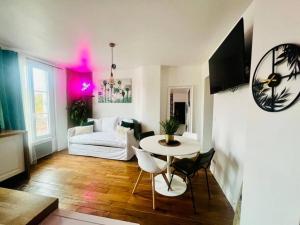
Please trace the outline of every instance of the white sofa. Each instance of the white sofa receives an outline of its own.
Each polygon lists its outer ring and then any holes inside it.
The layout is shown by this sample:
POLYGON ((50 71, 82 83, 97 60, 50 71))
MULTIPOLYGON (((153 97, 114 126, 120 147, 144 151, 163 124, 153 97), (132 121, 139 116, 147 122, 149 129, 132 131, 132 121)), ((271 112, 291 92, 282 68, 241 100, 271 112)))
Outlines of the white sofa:
POLYGON ((138 147, 138 141, 135 137, 133 128, 125 133, 125 135, 120 136, 116 130, 116 125, 121 123, 121 119, 117 118, 109 117, 110 118, 94 119, 89 119, 89 121, 94 121, 94 132, 76 135, 76 127, 68 129, 68 146, 69 154, 77 155, 90 156, 110 159, 121 160, 130 160, 135 154, 132 148, 132 146, 138 147))

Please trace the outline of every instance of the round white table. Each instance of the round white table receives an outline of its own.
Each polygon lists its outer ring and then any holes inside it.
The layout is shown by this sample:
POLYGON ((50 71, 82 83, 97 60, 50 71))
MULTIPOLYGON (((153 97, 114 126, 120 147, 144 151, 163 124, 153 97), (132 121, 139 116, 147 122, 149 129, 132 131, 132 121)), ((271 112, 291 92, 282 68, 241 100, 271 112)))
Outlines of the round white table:
MULTIPOLYGON (((188 138, 180 136, 175 136, 175 140, 178 140, 181 144, 178 146, 173 147, 169 146, 164 146, 159 144, 159 140, 164 139, 164 135, 157 135, 153 136, 147 137, 141 140, 140 145, 142 148, 144 150, 154 154, 167 156, 167 176, 170 182, 171 176, 171 171, 170 167, 171 163, 171 156, 177 156, 193 154, 199 152, 200 152, 201 145, 198 141, 188 138)), ((169 191, 167 185, 161 174, 155 177, 155 188, 156 192, 166 196, 178 196, 182 194, 186 191, 187 187, 186 183, 185 183, 181 177, 174 175, 171 186, 171 188, 169 191)))

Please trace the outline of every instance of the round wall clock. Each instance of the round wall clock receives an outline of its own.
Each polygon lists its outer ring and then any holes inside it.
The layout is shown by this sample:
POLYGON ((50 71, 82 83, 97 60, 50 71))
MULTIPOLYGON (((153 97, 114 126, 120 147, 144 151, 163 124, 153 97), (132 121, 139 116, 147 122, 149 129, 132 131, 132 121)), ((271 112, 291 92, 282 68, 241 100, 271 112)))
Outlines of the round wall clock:
POLYGON ((254 73, 252 83, 252 91, 254 99, 258 106, 262 109, 269 112, 278 112, 286 109, 296 102, 300 94, 300 46, 293 44, 282 44, 273 48, 266 53, 259 62, 254 73))

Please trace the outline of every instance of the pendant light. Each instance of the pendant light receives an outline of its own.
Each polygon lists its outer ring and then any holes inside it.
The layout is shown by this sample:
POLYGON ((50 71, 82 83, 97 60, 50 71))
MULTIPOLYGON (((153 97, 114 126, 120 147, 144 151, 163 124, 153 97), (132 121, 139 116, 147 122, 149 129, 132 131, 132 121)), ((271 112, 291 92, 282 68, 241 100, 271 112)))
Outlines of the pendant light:
POLYGON ((113 55, 113 48, 117 45, 114 43, 109 43, 109 45, 111 48, 111 60, 112 62, 111 67, 111 71, 109 80, 109 84, 111 88, 114 86, 114 81, 115 83, 114 78, 113 70, 117 69, 116 68, 116 64, 114 64, 113 55))

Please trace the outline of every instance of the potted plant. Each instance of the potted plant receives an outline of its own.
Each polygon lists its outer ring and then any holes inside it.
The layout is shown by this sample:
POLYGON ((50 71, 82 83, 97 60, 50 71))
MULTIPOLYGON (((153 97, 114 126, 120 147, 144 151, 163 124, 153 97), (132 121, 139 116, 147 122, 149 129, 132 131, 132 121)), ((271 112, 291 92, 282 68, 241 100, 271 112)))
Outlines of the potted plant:
POLYGON ((173 141, 174 141, 174 135, 175 133, 178 129, 180 124, 179 123, 174 117, 171 117, 169 120, 161 121, 160 124, 163 130, 164 130, 166 143, 168 144, 173 141))
POLYGON ((88 115, 88 105, 86 101, 82 100, 76 100, 72 105, 70 111, 70 118, 71 120, 76 126, 81 125, 85 122, 86 122, 88 115))

